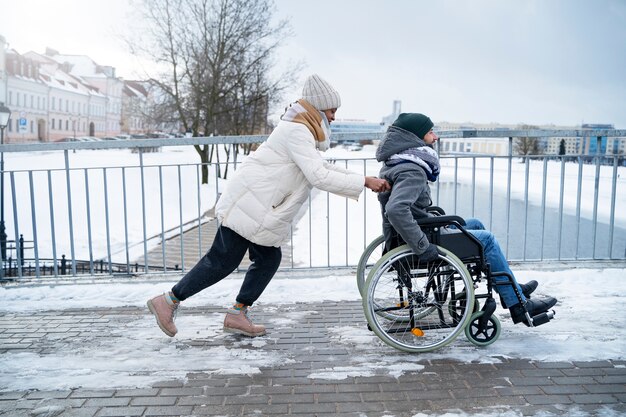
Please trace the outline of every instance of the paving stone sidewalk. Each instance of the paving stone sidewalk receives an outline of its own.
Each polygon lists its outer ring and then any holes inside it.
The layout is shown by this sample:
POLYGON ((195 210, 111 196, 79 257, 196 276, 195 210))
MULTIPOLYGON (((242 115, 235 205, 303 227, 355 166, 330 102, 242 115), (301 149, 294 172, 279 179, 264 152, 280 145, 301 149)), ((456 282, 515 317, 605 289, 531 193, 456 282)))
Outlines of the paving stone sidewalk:
MULTIPOLYGON (((432 353, 424 358, 399 352, 380 343, 359 344, 359 338, 347 336, 367 332, 360 302, 325 302, 296 304, 266 308, 258 307, 253 319, 268 324, 269 334, 263 338, 251 339, 230 335, 211 336, 199 331, 172 344, 155 328, 146 332, 151 341, 180 351, 222 349, 236 356, 239 350, 278 360, 255 371, 228 373, 209 366, 190 372, 183 378, 165 378, 137 388, 115 386, 114 380, 109 388, 79 388, 36 390, 15 390, 10 383, 0 386, 0 416, 74 416, 89 417, 122 416, 363 416, 374 417, 435 416, 450 412, 463 415, 486 414, 492 416, 505 412, 521 415, 566 415, 613 416, 626 415, 626 361, 568 362, 542 362, 529 360, 500 358, 494 363, 471 363, 439 358, 432 353)), ((145 308, 98 309, 94 308, 21 314, 13 313, 0 315, 0 370, 18 355, 33 354, 40 358, 57 358, 60 351, 102 354, 102 344, 96 341, 114 339, 124 344, 124 329, 132 331, 135 324, 153 320, 145 308)), ((187 320, 203 320, 214 322, 223 312, 221 305, 181 309, 179 328, 187 320)), ((159 370, 155 352, 154 373, 159 370)), ((454 349, 458 340, 445 349, 454 349)))

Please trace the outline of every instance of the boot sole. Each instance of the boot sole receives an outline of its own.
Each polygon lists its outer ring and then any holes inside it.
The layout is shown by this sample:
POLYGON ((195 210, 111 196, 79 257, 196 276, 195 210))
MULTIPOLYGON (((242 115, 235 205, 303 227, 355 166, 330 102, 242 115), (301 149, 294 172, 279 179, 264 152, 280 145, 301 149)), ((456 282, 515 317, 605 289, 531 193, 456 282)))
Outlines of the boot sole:
POLYGON ((243 330, 227 327, 223 327, 223 331, 228 333, 245 335, 246 336, 251 337, 255 337, 262 336, 266 334, 266 331, 255 333, 247 332, 243 330))
POLYGON ((153 315, 155 316, 157 323, 159 327, 166 335, 170 337, 174 337, 176 333, 173 333, 165 328, 161 323, 159 319, 155 309, 150 299, 147 303, 148 308, 153 315))

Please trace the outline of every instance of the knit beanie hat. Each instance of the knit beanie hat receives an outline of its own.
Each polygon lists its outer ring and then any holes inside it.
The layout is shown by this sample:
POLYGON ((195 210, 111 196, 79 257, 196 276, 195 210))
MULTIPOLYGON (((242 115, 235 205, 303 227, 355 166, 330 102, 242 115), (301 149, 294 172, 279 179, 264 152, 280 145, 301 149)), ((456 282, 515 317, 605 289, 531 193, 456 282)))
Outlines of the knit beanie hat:
POLYGON ((434 125, 430 118, 422 114, 418 113, 401 113, 392 125, 401 128, 410 132, 414 134, 420 138, 420 139, 424 139, 424 136, 432 129, 434 125))
POLYGON ((341 100, 339 94, 331 85, 316 74, 309 76, 305 82, 302 93, 302 98, 310 103, 318 110, 322 111, 335 108, 339 108, 341 104, 341 100))

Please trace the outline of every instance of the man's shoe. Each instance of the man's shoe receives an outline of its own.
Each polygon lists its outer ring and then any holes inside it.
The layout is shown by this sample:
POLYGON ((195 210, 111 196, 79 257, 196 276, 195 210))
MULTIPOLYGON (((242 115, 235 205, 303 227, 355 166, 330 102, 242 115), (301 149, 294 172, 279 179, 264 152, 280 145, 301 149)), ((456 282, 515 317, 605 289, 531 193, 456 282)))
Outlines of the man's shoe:
MULTIPOLYGON (((534 299, 527 300, 525 306, 531 318, 540 314, 546 312, 551 308, 557 303, 557 299, 552 297, 548 297, 540 300, 534 299)), ((519 303, 509 308, 512 319, 515 324, 523 322, 527 325, 529 325, 526 319, 525 310, 523 305, 519 303)))
POLYGON ((520 284, 521 289, 523 294, 526 298, 530 298, 530 295, 535 291, 538 286, 538 282, 534 280, 532 280, 524 284, 520 284))
POLYGON ((253 324, 248 316, 248 308, 246 307, 240 310, 233 309, 229 309, 225 317, 223 329, 226 332, 240 334, 251 337, 261 336, 266 334, 266 326, 253 324))
POLYGON ((175 313, 180 303, 173 303, 167 293, 161 295, 148 300, 147 305, 150 311, 156 318, 157 324, 165 334, 173 338, 177 332, 177 329, 174 323, 174 319, 175 313))

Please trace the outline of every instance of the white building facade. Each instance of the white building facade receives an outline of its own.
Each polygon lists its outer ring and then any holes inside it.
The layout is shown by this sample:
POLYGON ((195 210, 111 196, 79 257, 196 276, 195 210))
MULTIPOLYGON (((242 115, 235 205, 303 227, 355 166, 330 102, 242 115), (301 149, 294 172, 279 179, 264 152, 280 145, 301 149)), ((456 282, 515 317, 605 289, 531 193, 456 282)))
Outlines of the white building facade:
POLYGON ((5 131, 4 143, 35 142, 51 142, 84 136, 101 137, 117 135, 121 133, 124 80, 115 76, 115 68, 96 65, 90 58, 83 56, 69 56, 61 55, 52 50, 47 50, 45 55, 32 52, 22 54, 7 48, 6 40, 0 35, 0 102, 4 103, 11 111, 11 119, 5 131))

